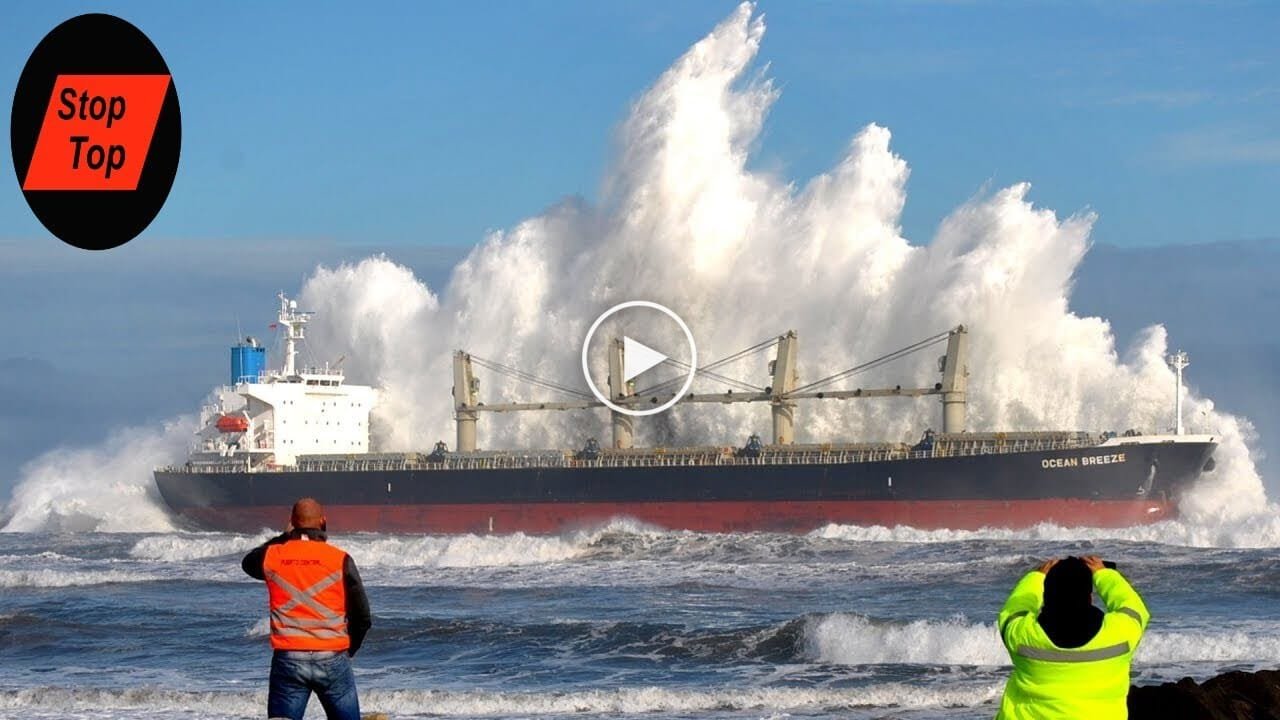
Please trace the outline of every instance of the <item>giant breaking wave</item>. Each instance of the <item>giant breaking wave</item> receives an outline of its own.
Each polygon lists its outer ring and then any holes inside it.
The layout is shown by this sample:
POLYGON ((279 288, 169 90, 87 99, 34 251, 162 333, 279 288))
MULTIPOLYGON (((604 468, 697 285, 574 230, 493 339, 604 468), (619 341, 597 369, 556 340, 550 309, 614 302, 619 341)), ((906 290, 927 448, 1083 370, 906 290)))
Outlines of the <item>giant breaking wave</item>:
MULTIPOLYGON (((692 326, 702 358, 718 358, 790 328, 800 332, 802 373, 813 379, 963 322, 971 331, 969 427, 976 429, 1165 429, 1170 423, 1172 375, 1164 360, 1168 348, 1163 327, 1152 327, 1121 353, 1106 319, 1074 315, 1069 304, 1072 277, 1088 247, 1092 213, 1060 217, 1031 203, 1026 183, 976 197, 957 208, 926 243, 909 243, 899 227, 909 166, 890 149, 890 130, 872 123, 856 133, 836 167, 800 186, 748 168, 748 159, 778 90, 770 78, 751 69, 764 35, 764 20, 746 3, 678 59, 635 103, 619 131, 619 150, 596 204, 568 200, 478 244, 438 295, 392 258, 373 257, 352 265, 317 268, 302 290, 302 304, 318 313, 310 339, 329 356, 345 355, 348 377, 384 388, 375 438, 384 449, 421 449, 452 435, 449 353, 457 347, 544 376, 577 383, 575 343, 598 312, 620 301, 644 297, 674 307, 692 326), (779 281, 794 291, 773 292, 779 281)), ((1171 541, 1223 545, 1280 544, 1280 524, 1250 458, 1251 426, 1188 390, 1184 401, 1189 430, 1220 436, 1216 471, 1186 502, 1171 541)), ((59 450, 32 463, 8 510, 10 531, 63 526, 59 513, 86 511, 78 499, 108 484, 139 516, 125 521, 118 505, 96 529, 165 529, 151 508, 149 467, 126 461, 100 464, 113 474, 86 473, 59 450)), ((907 440, 937 423, 937 402, 815 403, 800 407, 799 441, 861 438, 907 440)), ((638 426, 639 443, 736 443, 768 423, 766 410, 745 406, 681 407, 638 426)), ((479 441, 487 447, 568 447, 607 432, 603 415, 554 413, 484 416, 479 441)), ((860 383, 934 383, 936 370, 929 361, 895 365, 860 383)), ((529 388, 487 377, 482 392, 488 398, 534 400, 529 388)), ((745 379, 763 381, 763 366, 733 369, 745 379)), ((136 441, 102 451, 133 459, 136 441)))

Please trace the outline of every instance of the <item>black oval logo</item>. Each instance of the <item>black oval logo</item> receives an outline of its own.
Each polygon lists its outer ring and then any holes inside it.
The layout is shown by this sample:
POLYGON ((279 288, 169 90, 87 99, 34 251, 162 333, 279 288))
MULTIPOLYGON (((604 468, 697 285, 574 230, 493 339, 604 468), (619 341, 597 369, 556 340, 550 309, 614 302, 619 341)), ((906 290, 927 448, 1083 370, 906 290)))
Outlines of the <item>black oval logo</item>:
POLYGON ((167 198, 175 177, 181 148, 181 120, 176 88, 166 63, 155 45, 137 27, 115 16, 97 13, 77 16, 57 26, 35 47, 19 79, 11 116, 11 148, 18 182, 33 213, 52 234, 76 248, 102 250, 118 247, 140 234, 155 218, 167 198))

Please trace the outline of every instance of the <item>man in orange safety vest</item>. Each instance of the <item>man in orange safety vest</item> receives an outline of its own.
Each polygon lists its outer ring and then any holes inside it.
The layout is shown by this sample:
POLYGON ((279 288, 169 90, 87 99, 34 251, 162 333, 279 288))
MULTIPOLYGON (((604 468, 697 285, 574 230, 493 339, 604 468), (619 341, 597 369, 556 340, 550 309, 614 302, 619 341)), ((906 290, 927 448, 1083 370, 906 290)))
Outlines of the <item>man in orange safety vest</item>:
POLYGON ((287 531, 249 552, 241 563, 246 574, 266 582, 269 597, 271 646, 273 650, 268 699, 268 717, 302 720, 312 691, 317 695, 329 720, 360 720, 359 701, 350 659, 358 651, 371 624, 369 603, 354 561, 348 554, 327 542, 326 523, 322 507, 315 499, 303 498, 293 506, 287 531))

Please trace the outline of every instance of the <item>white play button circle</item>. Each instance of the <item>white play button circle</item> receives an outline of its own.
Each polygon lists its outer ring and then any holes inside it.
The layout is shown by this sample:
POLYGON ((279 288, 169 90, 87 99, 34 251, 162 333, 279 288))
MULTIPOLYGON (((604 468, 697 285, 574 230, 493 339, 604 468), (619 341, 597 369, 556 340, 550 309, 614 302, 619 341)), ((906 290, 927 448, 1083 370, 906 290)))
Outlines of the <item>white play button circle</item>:
MULTIPOLYGON (((598 400, 614 411, 633 416, 653 415, 667 410, 687 394, 692 384, 697 366, 696 348, 691 331, 685 322, 668 307, 649 301, 629 301, 613 306, 600 315, 593 323, 587 333, 582 346, 582 367, 584 376, 591 391, 598 400), (632 308, 645 308, 661 312, 675 322, 683 333, 689 347, 688 370, 681 389, 662 404, 641 410, 619 405, 598 389, 591 375, 589 364, 589 347, 596 331, 604 321, 614 314, 632 308)), ((622 381, 627 382, 672 358, 668 355, 628 336, 624 335, 622 339, 623 362, 622 381)))

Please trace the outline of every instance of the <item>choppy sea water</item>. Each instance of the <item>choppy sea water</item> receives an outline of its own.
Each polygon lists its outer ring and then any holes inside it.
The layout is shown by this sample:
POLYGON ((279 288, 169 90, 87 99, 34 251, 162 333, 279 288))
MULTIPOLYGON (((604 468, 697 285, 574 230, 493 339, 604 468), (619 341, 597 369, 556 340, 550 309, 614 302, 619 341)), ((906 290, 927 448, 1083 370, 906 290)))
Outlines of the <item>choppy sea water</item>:
MULTIPOLYGON (((1145 682, 1280 665, 1280 561, 1273 551, 1200 548, 1112 539, 1094 530, 1090 540, 1070 541, 1070 533, 940 533, 831 526, 809 535, 664 533, 618 521, 606 527, 557 537, 334 535, 331 540, 355 556, 368 586, 376 623, 355 665, 364 708, 396 717, 891 718, 984 718, 992 716, 1008 669, 992 620, 1019 574, 1047 555, 1095 553, 1117 560, 1153 609, 1153 621, 1135 662, 1135 679, 1145 682)), ((270 535, 196 534, 0 534, 0 718, 263 718, 268 651, 265 589, 238 569, 241 554, 270 535)), ((314 700, 307 717, 324 717, 314 700)))

